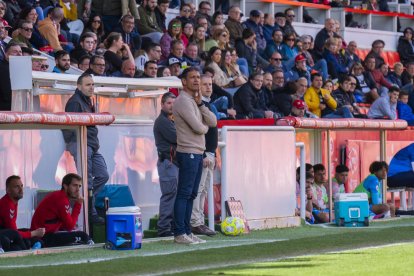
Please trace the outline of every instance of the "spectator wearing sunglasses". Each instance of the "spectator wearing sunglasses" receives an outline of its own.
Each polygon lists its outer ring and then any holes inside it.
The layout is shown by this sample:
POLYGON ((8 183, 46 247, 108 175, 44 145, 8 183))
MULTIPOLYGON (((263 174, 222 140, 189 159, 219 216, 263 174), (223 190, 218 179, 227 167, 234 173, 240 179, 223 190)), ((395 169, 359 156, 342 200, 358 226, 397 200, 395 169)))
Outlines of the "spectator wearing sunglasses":
POLYGON ((11 40, 12 42, 24 44, 26 47, 32 49, 33 47, 29 40, 30 40, 33 32, 33 25, 30 21, 22 20, 18 22, 18 35, 11 40))
POLYGON ((191 23, 193 22, 191 18, 190 19, 191 12, 191 8, 189 4, 182 4, 180 8, 180 13, 178 17, 177 17, 181 22, 183 27, 184 25, 189 22, 191 23))
POLYGON ((293 24, 294 21, 296 16, 294 11, 292 8, 288 8, 284 11, 285 17, 285 25, 283 28, 284 32, 287 33, 295 33, 296 37, 299 37, 298 33, 295 30, 292 24, 293 24))

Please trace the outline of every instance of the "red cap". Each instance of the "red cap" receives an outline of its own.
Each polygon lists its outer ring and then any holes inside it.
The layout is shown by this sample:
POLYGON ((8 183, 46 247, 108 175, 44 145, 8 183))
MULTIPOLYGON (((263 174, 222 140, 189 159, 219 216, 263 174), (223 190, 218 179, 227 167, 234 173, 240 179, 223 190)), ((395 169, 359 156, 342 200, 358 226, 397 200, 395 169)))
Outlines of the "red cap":
POLYGON ((302 61, 304 61, 305 60, 306 62, 306 57, 302 54, 298 54, 295 58, 295 62, 302 61))
POLYGON ((296 100, 293 102, 293 106, 298 109, 305 109, 305 102, 302 100, 296 100))

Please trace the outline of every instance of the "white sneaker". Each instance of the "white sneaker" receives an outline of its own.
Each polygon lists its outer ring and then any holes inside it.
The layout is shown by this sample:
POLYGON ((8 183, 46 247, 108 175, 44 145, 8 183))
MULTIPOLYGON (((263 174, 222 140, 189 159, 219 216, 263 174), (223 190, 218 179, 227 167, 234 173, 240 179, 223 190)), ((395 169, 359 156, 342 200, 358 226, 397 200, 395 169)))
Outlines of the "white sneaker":
POLYGON ((194 244, 198 244, 198 242, 194 242, 194 240, 190 238, 190 237, 185 234, 184 234, 182 235, 181 235, 174 237, 174 242, 180 244, 184 244, 189 245, 194 244))
POLYGON ((206 243, 206 240, 204 240, 198 237, 192 233, 189 235, 187 236, 195 242, 198 243, 206 243))

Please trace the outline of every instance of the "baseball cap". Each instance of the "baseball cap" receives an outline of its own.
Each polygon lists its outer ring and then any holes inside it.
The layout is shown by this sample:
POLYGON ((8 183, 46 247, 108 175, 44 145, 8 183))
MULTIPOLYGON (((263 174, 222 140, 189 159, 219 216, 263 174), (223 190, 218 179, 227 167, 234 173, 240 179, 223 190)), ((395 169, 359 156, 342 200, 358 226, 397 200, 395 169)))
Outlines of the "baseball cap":
POLYGON ((293 106, 298 109, 305 109, 305 102, 302 100, 296 100, 293 102, 293 106))
POLYGON ((304 61, 305 60, 306 62, 306 57, 302 54, 298 54, 295 58, 295 62, 302 61, 304 61))
POLYGON ((168 59, 168 65, 170 66, 174 64, 180 64, 181 66, 181 62, 178 58, 174 57, 172 57, 168 59))

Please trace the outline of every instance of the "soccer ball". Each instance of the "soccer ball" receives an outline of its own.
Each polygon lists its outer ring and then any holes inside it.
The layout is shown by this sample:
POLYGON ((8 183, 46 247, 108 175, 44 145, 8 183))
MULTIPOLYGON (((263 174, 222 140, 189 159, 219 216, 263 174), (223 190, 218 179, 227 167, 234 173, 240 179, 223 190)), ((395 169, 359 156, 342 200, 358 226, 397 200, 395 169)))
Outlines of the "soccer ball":
POLYGON ((231 236, 236 236, 244 232, 245 226, 243 220, 237 217, 227 217, 221 224, 221 230, 223 234, 231 236))

